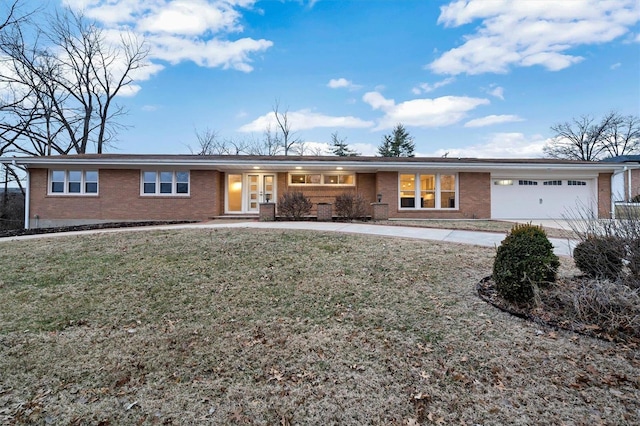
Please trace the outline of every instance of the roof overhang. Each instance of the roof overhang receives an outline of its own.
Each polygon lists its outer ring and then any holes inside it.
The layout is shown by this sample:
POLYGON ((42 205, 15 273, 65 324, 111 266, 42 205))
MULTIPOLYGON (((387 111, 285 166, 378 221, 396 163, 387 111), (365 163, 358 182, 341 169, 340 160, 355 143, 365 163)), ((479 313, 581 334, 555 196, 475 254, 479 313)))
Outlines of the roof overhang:
POLYGON ((630 167, 636 168, 640 166, 621 163, 603 162, 590 162, 562 160, 524 159, 430 158, 336 157, 301 157, 230 156, 162 155, 80 155, 29 157, 0 157, 0 162, 12 164, 28 168, 46 168, 65 167, 129 169, 160 168, 181 168, 193 170, 218 170, 224 172, 234 172, 258 170, 269 171, 317 171, 338 170, 362 172, 430 170, 498 173, 502 172, 535 173, 573 172, 590 173, 614 173, 630 167))

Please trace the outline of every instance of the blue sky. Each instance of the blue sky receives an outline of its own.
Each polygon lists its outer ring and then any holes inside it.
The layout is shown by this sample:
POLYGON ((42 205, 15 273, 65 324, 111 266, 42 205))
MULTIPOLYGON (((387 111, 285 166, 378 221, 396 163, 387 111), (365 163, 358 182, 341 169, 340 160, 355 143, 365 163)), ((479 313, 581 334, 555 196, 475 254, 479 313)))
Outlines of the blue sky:
POLYGON ((542 156, 542 147, 552 135, 549 126, 584 114, 599 117, 612 110, 640 116, 640 5, 637 0, 465 0, 461 1, 379 0, 254 1, 250 0, 64 0, 61 4, 80 10, 110 31, 126 28, 144 35, 151 48, 148 66, 140 73, 135 89, 117 100, 130 110, 124 122, 132 127, 120 132, 115 152, 179 154, 197 146, 195 130, 215 129, 221 138, 261 139, 276 100, 288 112, 293 132, 310 147, 321 148, 335 131, 362 154, 373 155, 382 138, 401 122, 415 139, 417 156, 429 156, 514 157, 542 156))

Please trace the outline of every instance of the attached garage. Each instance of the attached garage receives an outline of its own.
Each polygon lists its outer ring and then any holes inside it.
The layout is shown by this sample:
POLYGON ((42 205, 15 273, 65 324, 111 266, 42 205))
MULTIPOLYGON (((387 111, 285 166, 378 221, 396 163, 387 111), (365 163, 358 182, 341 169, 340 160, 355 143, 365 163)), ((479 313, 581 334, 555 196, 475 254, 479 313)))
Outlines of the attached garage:
POLYGON ((491 217, 495 219, 559 219, 567 216, 571 217, 584 212, 585 208, 595 212, 597 204, 597 178, 581 178, 564 176, 551 178, 511 177, 492 177, 491 188, 491 217))

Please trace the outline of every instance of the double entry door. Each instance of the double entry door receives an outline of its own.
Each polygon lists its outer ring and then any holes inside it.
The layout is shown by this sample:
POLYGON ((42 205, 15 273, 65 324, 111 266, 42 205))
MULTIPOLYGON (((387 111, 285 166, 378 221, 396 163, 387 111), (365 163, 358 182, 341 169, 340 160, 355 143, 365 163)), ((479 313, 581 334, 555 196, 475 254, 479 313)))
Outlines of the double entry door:
POLYGON ((227 180, 227 202, 226 211, 229 213, 259 213, 259 203, 271 201, 275 202, 275 187, 276 177, 274 173, 244 173, 242 174, 229 174, 227 180))

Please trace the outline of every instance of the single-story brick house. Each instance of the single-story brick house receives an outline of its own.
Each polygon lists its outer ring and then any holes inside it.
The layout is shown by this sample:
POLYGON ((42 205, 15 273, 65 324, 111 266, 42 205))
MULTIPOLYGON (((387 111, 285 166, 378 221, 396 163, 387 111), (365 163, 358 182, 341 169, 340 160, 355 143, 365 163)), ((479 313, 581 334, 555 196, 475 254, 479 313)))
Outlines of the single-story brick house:
POLYGON ((419 219, 539 219, 560 218, 571 210, 588 208, 600 218, 611 218, 615 201, 638 194, 638 189, 625 184, 625 175, 638 168, 638 163, 620 162, 588 162, 564 160, 532 159, 424 158, 269 156, 220 156, 97 154, 60 156, 1 158, 27 169, 26 227, 43 227, 119 221, 176 220, 205 220, 222 216, 258 215, 261 202, 276 202, 286 191, 301 191, 314 203, 314 211, 319 203, 331 203, 338 194, 347 192, 360 194, 372 210, 372 203, 388 204, 388 218, 419 219), (622 196, 612 195, 624 191, 622 196))

